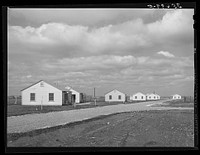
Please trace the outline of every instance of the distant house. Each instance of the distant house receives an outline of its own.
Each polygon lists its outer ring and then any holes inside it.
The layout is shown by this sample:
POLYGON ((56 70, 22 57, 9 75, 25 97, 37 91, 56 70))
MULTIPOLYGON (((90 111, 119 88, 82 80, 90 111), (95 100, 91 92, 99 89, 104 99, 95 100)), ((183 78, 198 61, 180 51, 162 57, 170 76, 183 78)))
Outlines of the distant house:
POLYGON ((181 99, 181 95, 176 94, 172 96, 172 99, 181 99))
POLYGON ((152 93, 150 94, 146 94, 146 100, 157 100, 158 96, 156 94, 152 93))
POLYGON ((160 100, 160 95, 156 94, 154 94, 158 97, 155 99, 160 100))
POLYGON ((115 89, 105 94, 105 101, 108 102, 125 102, 126 98, 126 95, 123 93, 115 89))
POLYGON ((146 99, 146 95, 145 95, 140 92, 139 92, 135 94, 133 94, 130 98, 130 100, 137 101, 145 101, 146 99))
POLYGON ((72 95, 72 102, 79 103, 81 102, 81 94, 75 90, 71 88, 68 90, 71 91, 72 95))
POLYGON ((33 84, 28 87, 21 90, 22 100, 22 105, 60 105, 58 106, 74 103, 72 102, 80 103, 80 93, 68 87, 68 88, 48 83, 42 80, 39 81, 33 84))

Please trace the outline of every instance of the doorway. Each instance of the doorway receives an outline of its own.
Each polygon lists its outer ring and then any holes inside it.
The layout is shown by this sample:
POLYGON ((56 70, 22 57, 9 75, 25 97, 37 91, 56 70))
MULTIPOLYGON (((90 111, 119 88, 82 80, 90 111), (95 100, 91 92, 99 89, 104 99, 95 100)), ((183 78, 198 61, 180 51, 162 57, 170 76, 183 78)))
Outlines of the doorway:
POLYGON ((72 94, 72 103, 75 103, 76 99, 76 95, 74 94, 72 94))
POLYGON ((63 105, 67 105, 71 104, 71 93, 69 92, 63 92, 63 105))

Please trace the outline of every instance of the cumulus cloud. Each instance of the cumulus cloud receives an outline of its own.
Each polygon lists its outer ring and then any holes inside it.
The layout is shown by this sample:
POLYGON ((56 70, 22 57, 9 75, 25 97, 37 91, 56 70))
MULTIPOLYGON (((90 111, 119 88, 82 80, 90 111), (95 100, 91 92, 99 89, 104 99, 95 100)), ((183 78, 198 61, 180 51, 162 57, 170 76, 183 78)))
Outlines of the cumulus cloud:
MULTIPOLYGON (((48 24, 44 24, 38 28, 28 27, 24 28, 17 26, 10 26, 9 31, 9 41, 13 43, 17 42, 23 46, 29 48, 38 45, 42 50, 46 49, 49 53, 53 54, 53 49, 59 51, 59 49, 63 50, 63 53, 70 53, 69 50, 80 51, 85 54, 90 53, 88 54, 111 52, 116 52, 134 49, 136 47, 144 46, 148 45, 148 43, 143 35, 139 35, 139 34, 135 32, 129 33, 124 33, 123 30, 127 28, 126 26, 113 31, 116 27, 112 25, 95 29, 89 30, 88 27, 82 26, 81 25, 71 26, 66 24, 58 23, 50 23, 48 24)), ((35 53, 39 50, 35 47, 35 53)))
POLYGON ((163 56, 171 58, 176 56, 174 56, 174 55, 167 51, 159 51, 161 52, 157 52, 157 54, 163 55, 163 56))
POLYGON ((119 22, 109 22, 109 24, 104 24, 92 27, 86 24, 76 22, 72 24, 70 23, 58 21, 49 21, 36 26, 17 26, 10 25, 8 29, 9 48, 9 81, 14 84, 26 81, 36 81, 41 79, 66 81, 69 84, 88 88, 97 85, 102 85, 106 87, 117 86, 117 83, 123 87, 130 84, 147 85, 151 82, 151 86, 158 84, 163 86, 174 80, 187 79, 184 81, 189 81, 187 77, 191 76, 194 67, 192 58, 193 44, 192 16, 193 12, 189 10, 180 9, 182 10, 175 10, 165 11, 165 14, 156 21, 145 22, 141 15, 136 18, 128 18, 119 22), (158 55, 166 56, 160 58, 158 55), (174 59, 167 59, 164 57, 172 58, 174 59), (165 51, 160 51, 164 49, 165 51))
POLYGON ((173 41, 173 45, 182 41, 192 39, 192 23, 189 17, 193 18, 192 17, 191 11, 181 10, 168 11, 163 17, 162 20, 151 23, 144 23, 141 18, 134 19, 120 23, 115 24, 111 24, 101 27, 91 27, 80 25, 71 25, 64 23, 59 23, 51 22, 47 23, 35 28, 35 27, 28 26, 24 28, 20 26, 9 26, 9 34, 8 36, 10 44, 9 45, 11 49, 13 48, 17 52, 24 52, 22 51, 31 52, 46 53, 46 55, 51 55, 63 57, 64 56, 68 56, 72 57, 75 56, 98 55, 107 53, 108 54, 119 54, 117 55, 125 54, 129 54, 136 53, 140 50, 145 48, 145 52, 151 53, 151 50, 147 50, 152 47, 159 42, 159 46, 165 46, 165 44, 168 44, 173 41))
POLYGON ((27 75, 26 78, 31 78, 33 76, 31 75, 27 75))
MULTIPOLYGON (((76 8, 70 9, 29 9, 23 9, 11 8, 13 9, 9 9, 9 23, 12 25, 29 26, 30 24, 36 27, 49 22, 53 21, 58 23, 62 22, 66 23, 70 23, 72 25, 80 25, 89 26, 100 27, 111 24, 115 24, 130 20, 134 18, 143 18, 146 20, 145 21, 150 19, 154 17, 155 18, 153 15, 155 11, 156 10, 140 9, 113 9, 115 8, 109 9, 74 9, 76 8)), ((158 11, 156 11, 156 18, 158 14, 158 11)), ((165 11, 161 11, 162 15, 165 11)))
POLYGON ((192 17, 193 13, 191 10, 184 10, 178 9, 180 10, 172 10, 168 12, 163 16, 162 20, 157 21, 152 23, 149 23, 147 26, 150 33, 156 37, 158 37, 157 34, 161 36, 165 36, 168 38, 169 36, 173 36, 174 37, 178 35, 180 35, 179 37, 185 34, 190 34, 190 37, 193 31, 193 21, 192 17))

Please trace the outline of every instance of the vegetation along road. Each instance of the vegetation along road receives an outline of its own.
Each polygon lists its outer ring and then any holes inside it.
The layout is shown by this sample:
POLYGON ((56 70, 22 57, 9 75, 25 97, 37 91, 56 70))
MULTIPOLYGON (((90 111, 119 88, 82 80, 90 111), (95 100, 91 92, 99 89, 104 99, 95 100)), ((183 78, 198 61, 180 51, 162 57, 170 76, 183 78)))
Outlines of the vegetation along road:
MULTIPOLYGON (((42 129, 61 125, 64 125, 68 123, 74 122, 81 121, 99 116, 103 115, 107 115, 115 113, 125 112, 136 111, 155 110, 159 110, 180 109, 188 109, 188 107, 182 107, 184 108, 176 107, 165 107, 157 106, 155 107, 151 105, 160 104, 165 101, 151 101, 149 102, 145 102, 134 104, 124 104, 107 106, 101 107, 82 109, 66 111, 53 112, 38 114, 29 114, 25 115, 8 117, 7 120, 7 133, 19 133, 26 132, 38 129, 42 129)), ((190 107, 189 109, 194 109, 190 107)))
POLYGON ((15 147, 78 147, 76 146, 83 147, 113 147, 111 146, 118 147, 116 146, 125 147, 166 147, 194 147, 194 110, 151 110, 149 111, 140 111, 128 112, 97 117, 92 119, 79 122, 51 128, 38 130, 33 131, 21 134, 9 134, 8 139, 8 146, 15 147))

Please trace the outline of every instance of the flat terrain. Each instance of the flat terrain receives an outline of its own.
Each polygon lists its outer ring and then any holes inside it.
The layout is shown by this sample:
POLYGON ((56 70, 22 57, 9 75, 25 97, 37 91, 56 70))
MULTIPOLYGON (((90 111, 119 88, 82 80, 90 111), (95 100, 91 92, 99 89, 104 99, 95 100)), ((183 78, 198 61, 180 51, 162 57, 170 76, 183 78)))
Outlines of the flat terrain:
POLYGON ((151 111, 139 111, 114 114, 107 116, 102 116, 80 122, 67 124, 66 125, 54 127, 46 129, 42 129, 29 132, 23 133, 8 134, 8 146, 17 147, 74 147, 79 146, 84 147, 108 147, 117 146, 124 147, 122 146, 141 147, 189 147, 187 146, 194 147, 194 110, 153 110, 151 111))
POLYGON ((7 115, 8 117, 13 116, 18 116, 27 114, 31 114, 46 113, 56 111, 64 111, 78 109, 91 108, 105 106, 120 104, 127 104, 129 103, 115 102, 108 103, 104 102, 98 102, 97 101, 96 106, 94 102, 91 102, 87 103, 77 104, 75 108, 73 105, 57 106, 43 106, 41 110, 41 106, 30 106, 22 105, 24 106, 17 104, 19 105, 13 105, 15 104, 9 105, 7 107, 7 115))
POLYGON ((161 104, 152 105, 154 106, 169 107, 194 107, 194 101, 192 102, 185 101, 182 99, 180 100, 172 100, 164 102, 161 104))
POLYGON ((131 104, 121 104, 105 106, 96 107, 71 110, 61 111, 55 111, 46 113, 32 114, 23 115, 19 116, 15 116, 7 117, 7 133, 19 133, 26 132, 34 130, 47 128, 56 126, 63 125, 74 122, 86 120, 92 118, 103 115, 108 115, 116 113, 127 112, 136 111, 155 110, 159 110, 180 109, 193 109, 193 107, 181 107, 183 108, 175 107, 154 107, 150 105, 160 104, 164 101, 148 101, 150 102, 146 102, 131 104))

